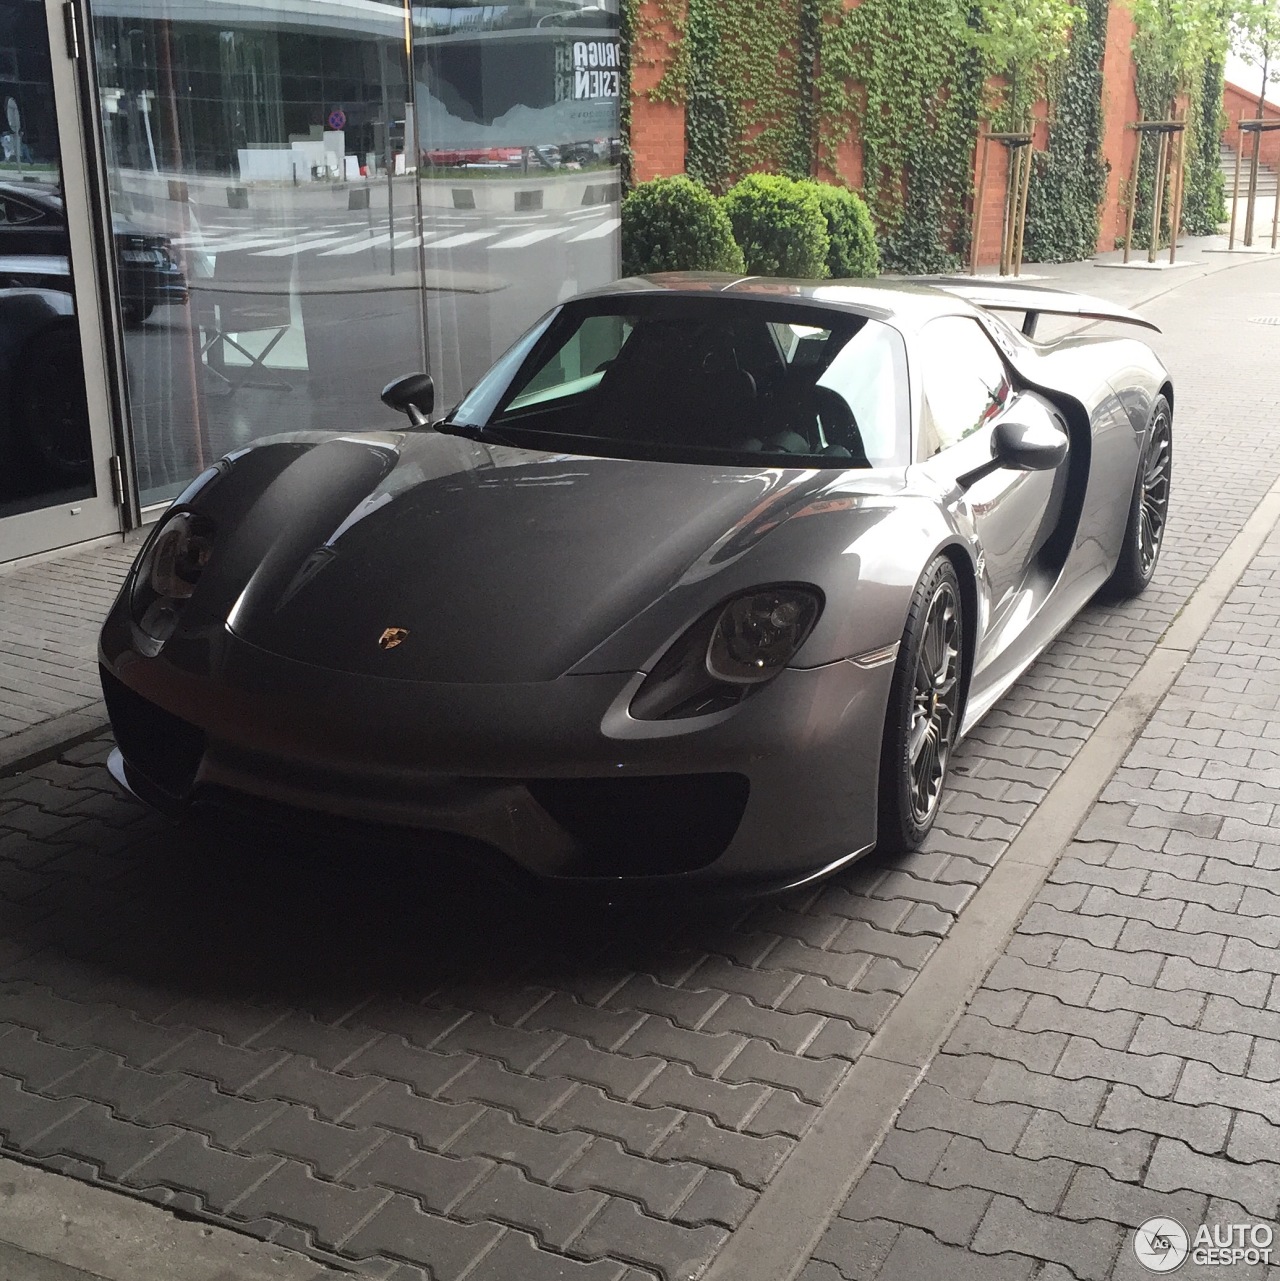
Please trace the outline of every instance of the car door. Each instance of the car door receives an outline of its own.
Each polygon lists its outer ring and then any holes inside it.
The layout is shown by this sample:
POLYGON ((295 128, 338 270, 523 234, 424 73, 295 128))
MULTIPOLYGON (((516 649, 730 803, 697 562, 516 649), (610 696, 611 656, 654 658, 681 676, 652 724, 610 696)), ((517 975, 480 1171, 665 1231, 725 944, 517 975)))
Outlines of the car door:
POLYGON ((1061 422, 1051 404, 1037 393, 1017 388, 1002 355, 976 318, 947 316, 930 321, 921 332, 918 353, 924 400, 917 452, 923 469, 950 493, 950 505, 962 527, 971 526, 977 535, 990 610, 985 631, 991 636, 1012 613, 1061 514, 1067 474, 1066 464, 1049 471, 1023 471, 1002 467, 973 478, 973 473, 993 460, 993 432, 1004 420, 1035 426, 1061 422))

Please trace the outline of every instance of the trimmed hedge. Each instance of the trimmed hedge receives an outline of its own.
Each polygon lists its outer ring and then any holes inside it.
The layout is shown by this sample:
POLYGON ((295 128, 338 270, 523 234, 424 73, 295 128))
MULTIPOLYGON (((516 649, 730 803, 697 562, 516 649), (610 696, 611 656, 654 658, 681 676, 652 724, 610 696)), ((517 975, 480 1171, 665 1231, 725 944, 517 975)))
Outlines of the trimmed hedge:
POLYGON ((671 271, 718 271, 742 273, 745 265, 728 217, 715 196, 685 176, 654 179, 636 186, 623 202, 621 210, 622 271, 625 276, 671 271))
POLYGON ((804 278, 822 278, 828 274, 827 261, 831 243, 823 210, 812 184, 778 176, 755 173, 742 178, 721 200, 745 260, 746 270, 752 274, 804 278))
POLYGON ((812 186, 826 221, 830 245, 827 256, 828 274, 835 279, 876 277, 879 271, 879 253, 874 225, 865 202, 855 193, 843 187, 815 182, 807 185, 812 186))

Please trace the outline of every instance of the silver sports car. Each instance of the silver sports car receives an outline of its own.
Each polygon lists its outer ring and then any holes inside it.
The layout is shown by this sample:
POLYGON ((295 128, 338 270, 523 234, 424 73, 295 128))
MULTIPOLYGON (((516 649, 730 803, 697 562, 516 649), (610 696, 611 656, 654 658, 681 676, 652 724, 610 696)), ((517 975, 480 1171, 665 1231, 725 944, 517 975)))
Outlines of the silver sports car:
POLYGON ((430 832, 452 834, 425 844, 488 857, 541 879, 668 887, 731 883, 747 891, 805 884, 873 849, 916 847, 934 822, 954 747, 1077 611, 1103 587, 1119 597, 1143 591, 1155 570, 1170 498, 1173 393, 1168 373, 1143 342, 1093 333, 1035 342, 1039 314, 1148 323, 1105 302, 1050 290, 958 279, 871 285, 672 275, 624 281, 557 306, 514 345, 447 416, 434 421, 431 379, 418 374, 387 387, 382 398, 409 418, 399 429, 281 435, 229 456, 195 480, 151 534, 101 633, 102 681, 118 744, 110 768, 127 790, 166 811, 221 807, 293 824, 350 820, 404 843, 430 832))

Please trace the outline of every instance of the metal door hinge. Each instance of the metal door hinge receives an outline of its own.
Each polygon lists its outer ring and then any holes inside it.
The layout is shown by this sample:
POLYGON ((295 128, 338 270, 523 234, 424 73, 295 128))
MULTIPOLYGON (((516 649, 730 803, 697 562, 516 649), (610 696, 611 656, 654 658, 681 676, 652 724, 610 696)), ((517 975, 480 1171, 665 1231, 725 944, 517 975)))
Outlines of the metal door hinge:
POLYGON ((64 0, 63 11, 67 56, 75 61, 79 61, 81 54, 79 15, 73 0, 64 0))
POLYGON ((117 507, 125 507, 125 484, 123 460, 122 456, 117 454, 112 456, 109 460, 110 475, 113 501, 117 507))

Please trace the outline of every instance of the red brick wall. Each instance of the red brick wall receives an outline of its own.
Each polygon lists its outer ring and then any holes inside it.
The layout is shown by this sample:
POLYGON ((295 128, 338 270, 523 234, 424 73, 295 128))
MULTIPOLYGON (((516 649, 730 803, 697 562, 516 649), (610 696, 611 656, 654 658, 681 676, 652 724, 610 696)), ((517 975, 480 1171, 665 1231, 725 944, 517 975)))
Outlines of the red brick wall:
MULTIPOLYGON (((1103 156, 1111 165, 1097 248, 1112 249, 1115 237, 1123 234, 1126 214, 1120 199, 1132 164, 1134 132, 1124 127, 1138 117, 1131 48, 1134 20, 1123 0, 1115 0, 1110 4, 1104 70, 1104 117, 1103 156)), ((635 174, 637 181, 684 172, 684 107, 650 101, 645 93, 659 82, 665 68, 665 38, 671 37, 654 0, 642 0, 642 28, 662 30, 665 36, 637 49, 633 58, 632 146, 635 156, 635 174)), ((1006 191, 1007 148, 994 143, 990 144, 979 249, 980 266, 998 265, 1006 191)), ((823 174, 827 178, 837 177, 856 188, 861 184, 862 158, 854 127, 849 138, 837 147, 837 174, 823 174)), ((1037 125, 1036 148, 1044 148, 1047 130, 1044 124, 1037 125)), ((977 189, 980 148, 975 147, 974 193, 977 189)), ((1035 114, 1045 115, 1044 104, 1040 104, 1035 114)))
MULTIPOLYGON (((1259 118, 1257 107, 1257 92, 1227 82, 1224 89, 1223 107, 1229 122, 1221 140, 1234 150, 1239 146, 1238 122, 1242 119, 1250 120, 1259 118)), ((1261 163, 1273 166, 1280 164, 1280 129, 1261 135, 1261 163)), ((1261 118, 1280 121, 1280 106, 1268 100, 1264 104, 1264 110, 1261 118)), ((1246 135, 1244 143, 1244 154, 1247 159, 1252 156, 1254 141, 1252 136, 1246 135)), ((1247 171, 1241 173, 1242 186, 1247 171)), ((1269 86, 1269 92, 1274 92, 1274 86, 1269 86)))
POLYGON ((655 38, 649 41, 637 40, 632 57, 632 113, 631 140, 634 157, 634 175, 636 182, 684 173, 685 147, 685 115, 683 105, 651 101, 647 94, 659 83, 666 69, 666 50, 673 35, 669 22, 661 17, 653 0, 643 0, 641 27, 654 30, 655 38))
POLYGON ((1102 157, 1109 166, 1105 197, 1099 223, 1098 251, 1108 251, 1115 247, 1116 238, 1124 235, 1126 229, 1128 189, 1137 138, 1136 131, 1126 127, 1138 119, 1138 108, 1132 51, 1132 42, 1135 26, 1132 12, 1126 4, 1114 0, 1109 6, 1103 69, 1103 120, 1102 157))

